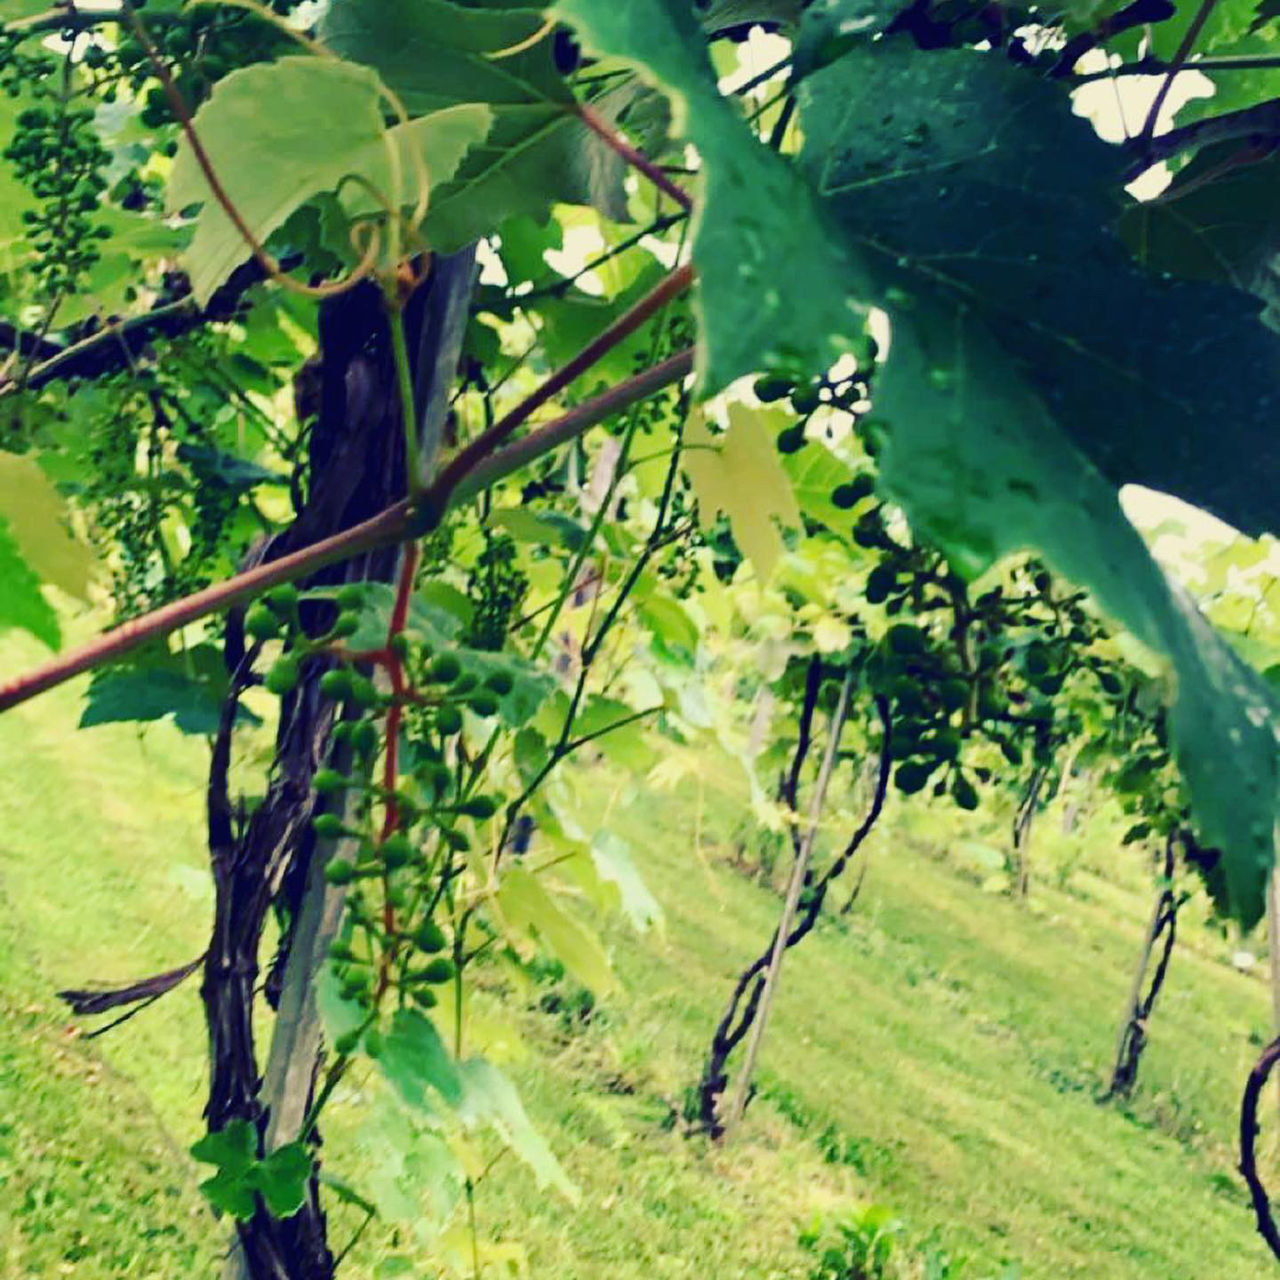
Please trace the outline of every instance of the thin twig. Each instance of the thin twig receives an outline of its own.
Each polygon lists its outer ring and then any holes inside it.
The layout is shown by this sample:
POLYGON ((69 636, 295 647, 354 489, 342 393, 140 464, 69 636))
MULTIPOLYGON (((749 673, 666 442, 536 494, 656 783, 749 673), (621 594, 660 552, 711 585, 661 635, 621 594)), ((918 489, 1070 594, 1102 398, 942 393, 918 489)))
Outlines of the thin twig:
POLYGON ((1154 135, 1160 112, 1176 78, 1183 69, 1208 19, 1216 7, 1218 0, 1201 0, 1200 7, 1187 28, 1151 105, 1139 137, 1139 143, 1146 145, 1154 135))
POLYGON ((585 124, 630 165, 643 175, 687 212, 692 211, 693 203, 691 197, 668 177, 666 173, 630 144, 615 130, 590 105, 582 104, 579 108, 579 114, 585 124))

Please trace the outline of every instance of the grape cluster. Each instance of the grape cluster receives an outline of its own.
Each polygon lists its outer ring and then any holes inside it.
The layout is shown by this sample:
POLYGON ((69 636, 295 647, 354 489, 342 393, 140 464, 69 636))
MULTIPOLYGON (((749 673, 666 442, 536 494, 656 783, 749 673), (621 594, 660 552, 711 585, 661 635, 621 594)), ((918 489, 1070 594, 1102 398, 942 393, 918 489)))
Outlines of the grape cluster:
POLYGON ((458 767, 464 710, 483 717, 494 716, 515 685, 512 673, 487 655, 447 650, 436 653, 417 635, 397 634, 380 660, 401 662, 408 686, 398 695, 378 684, 340 646, 358 630, 367 590, 354 584, 337 591, 333 620, 323 634, 307 635, 300 616, 307 602, 292 586, 276 588, 246 613, 245 631, 260 642, 283 640, 285 648, 267 672, 265 686, 282 697, 295 687, 308 657, 337 661, 318 681, 319 692, 341 708, 333 733, 334 759, 346 766, 321 768, 312 780, 321 811, 312 821, 316 836, 350 844, 324 866, 328 883, 348 887, 343 928, 330 953, 343 997, 364 1006, 366 1017, 360 1029, 335 1045, 338 1054, 350 1054, 364 1038, 365 1050, 376 1057, 382 1039, 378 1026, 383 996, 391 990, 425 1009, 436 1005, 438 986, 453 980, 465 958, 441 917, 457 856, 472 847, 466 824, 487 822, 500 810, 501 796, 466 791, 458 767), (388 716, 395 705, 406 717, 397 731, 398 765, 393 783, 374 781, 374 765, 387 747, 388 716))
POLYGON ((528 586, 528 579, 516 565, 517 546, 511 536, 495 533, 488 526, 484 530, 484 545, 469 573, 468 591, 474 609, 468 629, 467 642, 472 647, 483 651, 498 652, 503 648, 513 621, 522 605, 528 586))
POLYGON ((100 241, 111 233, 93 219, 107 185, 102 173, 111 158, 94 130, 94 107, 74 99, 70 63, 45 51, 23 52, 10 36, 0 47, 0 84, 11 98, 23 97, 31 103, 18 112, 13 135, 2 154, 39 203, 21 214, 35 258, 31 270, 40 296, 51 301, 75 290, 100 257, 100 241))

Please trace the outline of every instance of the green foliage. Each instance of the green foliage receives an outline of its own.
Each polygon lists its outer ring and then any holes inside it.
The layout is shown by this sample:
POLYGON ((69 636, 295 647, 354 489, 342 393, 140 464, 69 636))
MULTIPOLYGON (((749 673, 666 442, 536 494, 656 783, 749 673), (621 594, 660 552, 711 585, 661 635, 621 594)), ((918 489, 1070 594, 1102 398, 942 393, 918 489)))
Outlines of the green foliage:
MULTIPOLYGON (((383 87, 374 72, 350 63, 292 56, 236 72, 220 83, 192 123, 229 201, 260 245, 309 197, 337 190, 353 178, 362 190, 343 201, 351 214, 415 204, 420 195, 417 165, 422 164, 431 180, 442 183, 452 175, 467 148, 482 138, 489 127, 489 113, 481 107, 458 108, 446 116, 408 121, 388 129, 383 122, 383 87), (318 132, 314 112, 316 102, 324 102, 328 126, 318 132), (260 103, 271 100, 273 111, 263 117, 260 103), (388 152, 398 157, 393 170, 388 152)), ((189 145, 181 148, 166 189, 168 207, 176 213, 198 203, 202 207, 187 257, 196 299, 205 302, 248 252, 239 227, 211 192, 199 161, 189 145)))
POLYGON ((738 376, 767 370, 814 375, 853 347, 867 312, 857 301, 864 293, 862 283, 792 164, 760 144, 718 90, 691 11, 678 0, 649 0, 621 5, 604 0, 560 0, 554 11, 572 24, 590 49, 637 65, 671 97, 675 110, 674 129, 697 147, 705 169, 703 203, 692 250, 699 273, 699 382, 704 396, 721 391, 738 376))
POLYGON ((424 230, 433 245, 450 251, 494 230, 508 217, 522 214, 545 222, 554 202, 594 204, 610 217, 625 218, 621 162, 571 113, 572 96, 555 67, 551 38, 545 37, 520 50, 544 25, 541 13, 527 9, 465 6, 448 0, 424 1, 351 0, 329 9, 320 30, 328 45, 342 56, 372 66, 412 114, 434 111, 462 103, 486 103, 494 121, 487 139, 471 153, 455 174, 439 175, 424 230))
POLYGON ((291 1143, 276 1149, 264 1157, 258 1156, 258 1138, 253 1125, 247 1120, 233 1120, 221 1130, 208 1134, 193 1145, 190 1152, 199 1162, 215 1166, 215 1174, 200 1184, 200 1189, 215 1208, 241 1220, 253 1217, 258 1196, 273 1217, 289 1218, 302 1206, 313 1167, 311 1156, 304 1143, 291 1143))
POLYGON ((40 580, 22 555, 6 519, 0 516, 0 627, 16 627, 30 632, 52 649, 57 649, 61 642, 61 629, 54 609, 41 593, 40 580))

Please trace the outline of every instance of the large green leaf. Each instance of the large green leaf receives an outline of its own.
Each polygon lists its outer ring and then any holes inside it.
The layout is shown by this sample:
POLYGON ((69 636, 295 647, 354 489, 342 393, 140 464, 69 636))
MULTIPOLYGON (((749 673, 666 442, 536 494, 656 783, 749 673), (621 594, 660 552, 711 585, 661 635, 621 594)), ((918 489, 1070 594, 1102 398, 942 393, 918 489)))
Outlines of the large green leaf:
POLYGON ((1257 320, 1257 301, 1227 288, 1150 276, 1128 263, 1107 225, 1118 205, 1116 160, 1050 87, 980 53, 938 51, 885 41, 858 48, 802 85, 806 162, 866 261, 892 319, 892 345, 875 387, 876 411, 889 425, 882 479, 921 531, 947 549, 961 568, 974 574, 1003 554, 1035 547, 1067 577, 1091 589, 1106 609, 1172 663, 1177 693, 1171 716, 1177 750, 1204 841, 1223 848, 1230 907, 1248 924, 1260 917, 1266 873, 1273 864, 1277 771, 1274 707, 1268 690, 1165 579, 1119 508, 1115 487, 1131 480, 1170 490, 1247 528, 1274 525, 1275 466, 1272 436, 1280 344, 1257 320))
POLYGON ((328 7, 319 32, 324 43, 344 58, 374 67, 413 115, 433 111, 461 102, 517 105, 538 101, 572 104, 573 98, 555 66, 552 38, 538 9, 465 7, 450 0, 343 0, 328 7), (525 49, 506 55, 502 52, 526 44, 541 31, 545 34, 525 49))
POLYGON ((1114 484, 1139 483, 1175 494, 1252 534, 1275 526, 1274 494, 1280 486, 1280 453, 1269 447, 1280 402, 1280 338, 1258 323, 1259 301, 1244 292, 1203 282, 1163 278, 1132 264, 1111 228, 1123 208, 1123 156, 1072 114, 1066 92, 1004 61, 970 49, 921 51, 909 41, 895 38, 862 44, 800 85, 807 167, 876 281, 876 298, 900 321, 916 297, 933 296, 978 315, 1063 428, 1114 484))
POLYGON ((510 215, 528 215, 545 222, 554 203, 589 203, 616 220, 626 219, 622 160, 577 119, 572 96, 556 68, 550 35, 511 55, 504 52, 522 45, 544 28, 544 17, 535 7, 465 7, 447 0, 348 0, 330 7, 320 30, 326 44, 344 57, 374 68, 411 114, 442 109, 459 103, 487 103, 493 111, 493 126, 484 144, 472 150, 452 181, 436 186, 424 231, 434 246, 450 251, 492 231, 510 215))
MULTIPOLYGON (((472 107, 462 119, 453 114, 444 123, 415 120, 387 129, 383 119, 385 93, 377 74, 367 67, 334 59, 289 56, 276 62, 251 65, 223 78, 195 117, 194 126, 224 193, 260 244, 309 198, 336 189, 354 174, 394 202, 388 148, 397 148, 401 157, 401 203, 411 203, 415 195, 414 166, 403 163, 416 150, 434 182, 450 178, 467 144, 483 136, 490 121, 484 107, 472 107)), ((192 149, 182 145, 169 178, 166 203, 173 212, 198 203, 203 205, 186 258, 195 296, 203 303, 250 251, 240 231, 212 192, 192 149)), ((349 197, 357 211, 370 204, 366 193, 349 197)))
POLYGON ((711 395, 742 375, 770 368, 812 374, 831 365, 861 330, 866 310, 856 301, 863 292, 852 264, 791 163, 757 141, 733 105, 722 97, 688 0, 559 0, 553 11, 572 24, 591 51, 627 60, 670 95, 676 114, 674 131, 690 140, 700 152, 704 171, 701 207, 692 250, 699 276, 700 335, 698 371, 702 394, 711 395))
POLYGON ((559 907, 536 875, 520 866, 511 866, 504 870, 497 896, 497 903, 504 918, 513 931, 540 940, 577 980, 598 995, 610 994, 617 990, 618 982, 599 940, 559 907))
POLYGON ((1135 258, 1152 269, 1187 278, 1223 283, 1254 292, 1273 304, 1279 292, 1275 256, 1280 246, 1280 160, 1273 156, 1233 168, 1230 163, 1238 154, 1238 145, 1228 143, 1204 150, 1178 173, 1168 188, 1157 199, 1136 203, 1121 216, 1120 233, 1135 258))

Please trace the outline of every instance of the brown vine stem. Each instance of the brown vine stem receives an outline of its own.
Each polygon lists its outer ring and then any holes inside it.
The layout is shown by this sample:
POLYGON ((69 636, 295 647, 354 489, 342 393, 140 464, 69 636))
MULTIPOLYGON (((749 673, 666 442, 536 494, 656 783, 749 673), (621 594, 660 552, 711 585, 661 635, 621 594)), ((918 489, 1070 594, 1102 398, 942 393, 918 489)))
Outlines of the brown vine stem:
POLYGON ((691 197, 668 177, 666 173, 630 144, 615 130, 589 104, 580 104, 579 113, 584 123, 629 164, 649 179, 656 187, 669 196, 687 212, 692 211, 693 203, 691 197))
POLYGON ((1265 1048, 1250 1072, 1243 1092, 1240 1120, 1240 1171, 1248 1187, 1259 1233, 1275 1256, 1280 1260, 1280 1232, 1274 1218, 1269 1197, 1257 1169, 1256 1146, 1259 1129, 1257 1114, 1259 1098, 1268 1078, 1280 1057, 1280 1037, 1265 1048))
POLYGON ((620 384, 545 425, 514 444, 476 463, 470 471, 447 483, 445 474, 424 492, 418 503, 405 498, 360 524, 289 555, 257 567, 130 621, 0 686, 0 712, 6 711, 88 670, 121 657, 147 642, 318 569, 361 553, 405 542, 422 532, 424 514, 428 530, 451 504, 469 497, 625 407, 688 374, 692 367, 692 352, 686 351, 620 384))
POLYGON ((1201 0, 1200 6, 1189 25, 1170 63, 1164 78, 1152 102, 1139 137, 1141 144, 1147 144, 1154 135, 1160 112, 1177 76, 1184 68, 1207 21, 1217 4, 1217 0, 1201 0))
POLYGON ((683 293, 691 286, 694 276, 693 265, 686 264, 673 271, 658 285, 603 331, 572 359, 546 379, 535 391, 490 428, 459 451, 442 470, 438 482, 446 493, 452 493, 464 476, 471 472, 539 408, 599 361, 605 354, 638 329, 671 300, 683 293))

